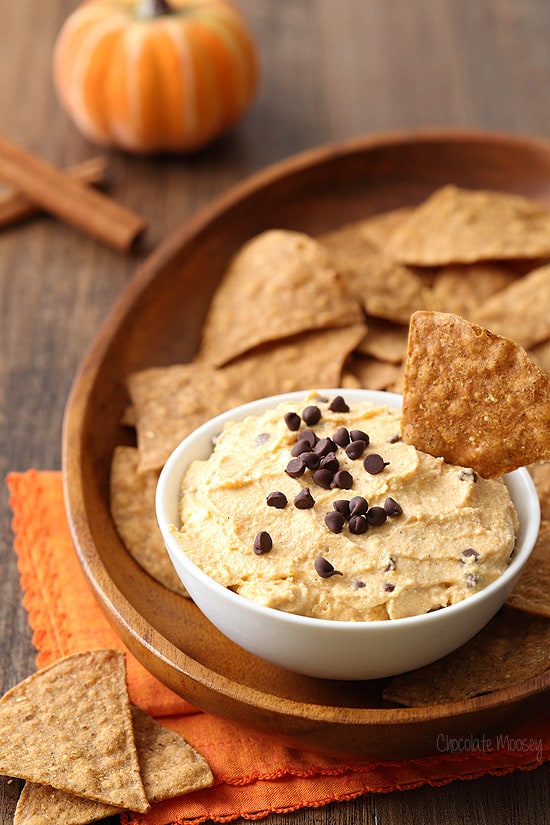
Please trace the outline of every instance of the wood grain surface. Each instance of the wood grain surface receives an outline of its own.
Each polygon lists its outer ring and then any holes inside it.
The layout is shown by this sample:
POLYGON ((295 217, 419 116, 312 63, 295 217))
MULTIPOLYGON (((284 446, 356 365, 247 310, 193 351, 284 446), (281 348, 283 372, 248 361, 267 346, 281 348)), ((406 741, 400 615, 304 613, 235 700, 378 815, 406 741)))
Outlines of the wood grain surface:
MULTIPOLYGON (((9 470, 59 469, 62 415, 72 379, 100 324, 142 260, 175 228, 233 183, 279 159, 312 146, 372 132, 445 126, 474 127, 550 138, 550 6, 546 0, 493 0, 479 3, 462 0, 371 0, 367 3, 360 0, 237 0, 258 40, 263 62, 262 86, 255 106, 233 134, 193 157, 143 159, 108 152, 108 192, 122 205, 144 217, 148 229, 132 253, 120 254, 59 220, 41 216, 0 232, 0 471, 3 478, 9 470)), ((58 105, 51 81, 51 54, 57 30, 75 4, 74 0, 0 2, 0 134, 60 167, 72 166, 99 152, 77 133, 58 105)), ((369 795, 353 801, 264 819, 268 825, 296 822, 305 825, 367 823, 462 823, 542 825, 549 822, 550 787, 548 766, 534 771, 385 795, 369 795)), ((0 485, 0 693, 35 670, 35 652, 21 600, 6 487, 0 485)), ((0 822, 10 823, 21 783, 0 778, 0 822)))

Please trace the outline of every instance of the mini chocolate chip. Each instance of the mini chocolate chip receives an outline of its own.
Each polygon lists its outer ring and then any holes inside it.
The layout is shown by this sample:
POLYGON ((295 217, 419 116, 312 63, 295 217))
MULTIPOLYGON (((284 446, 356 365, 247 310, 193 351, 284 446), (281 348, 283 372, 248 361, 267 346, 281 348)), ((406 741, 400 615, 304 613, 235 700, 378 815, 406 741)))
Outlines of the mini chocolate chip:
POLYGON ((260 555, 269 552, 272 548, 273 544, 272 539, 270 535, 267 531, 261 531, 256 535, 253 546, 255 554, 260 555))
POLYGON ((352 515, 349 520, 349 529, 351 534, 358 535, 362 534, 368 530, 368 524, 366 518, 362 515, 352 515))
POLYGON ((338 470, 334 475, 331 485, 331 488, 351 489, 353 485, 353 476, 348 471, 344 470, 338 470))
POLYGON ((401 506, 392 498, 388 497, 384 503, 384 509, 388 516, 396 516, 401 515, 403 511, 401 506))
POLYGON ((311 450, 319 440, 317 434, 313 430, 309 429, 305 429, 298 434, 298 441, 305 441, 309 446, 311 450))
POLYGON ((390 593, 388 592, 392 592, 395 590, 395 586, 393 583, 389 582, 384 582, 383 587, 384 591, 390 593))
POLYGON ((477 481, 477 473, 473 469, 467 468, 461 468, 458 474, 459 480, 464 481, 471 481, 475 484, 477 481))
POLYGON ((326 437, 320 439, 315 445, 313 449, 319 455, 324 456, 331 452, 336 452, 337 446, 331 438, 326 437))
POLYGON ((322 469, 326 469, 334 473, 339 469, 340 463, 333 451, 324 456, 320 460, 320 466, 322 469))
POLYGON ((363 441, 367 446, 370 441, 369 435, 363 431, 358 429, 354 429, 350 431, 350 441, 363 441))
POLYGON ((347 428, 342 426, 336 432, 332 437, 334 442, 340 447, 345 448, 350 442, 350 434, 347 428))
POLYGON ((375 453, 370 453, 364 460, 363 465, 366 471, 370 474, 377 474, 381 472, 389 463, 384 461, 380 455, 375 453))
POLYGON ((321 418, 321 412, 320 408, 314 405, 310 405, 305 408, 302 412, 302 418, 305 423, 309 426, 317 424, 321 418))
POLYGON ((270 438, 271 437, 269 433, 263 432, 255 436, 254 440, 254 444, 258 446, 260 446, 266 443, 270 438))
POLYGON ((300 428, 301 424, 301 420, 299 415, 295 412, 289 412, 285 414, 284 419, 286 425, 288 429, 292 431, 296 431, 300 428))
POLYGON ((368 508, 368 501, 362 496, 353 496, 349 503, 350 511, 350 515, 363 515, 367 512, 368 508))
POLYGON ((322 557, 317 557, 314 563, 315 569, 318 575, 323 578, 328 578, 334 575, 343 575, 340 571, 336 570, 332 564, 326 559, 322 557))
POLYGON ((334 397, 329 405, 328 410, 335 412, 342 412, 346 413, 350 411, 350 408, 341 395, 339 395, 334 397))
POLYGON ((317 469, 321 462, 321 458, 317 454, 312 451, 309 451, 302 454, 302 459, 308 469, 313 470, 317 469))
POLYGON ((311 450, 311 445, 304 439, 298 439, 295 444, 291 447, 290 452, 292 456, 296 457, 302 454, 311 450))
POLYGON ((367 443, 361 440, 353 440, 350 444, 346 446, 345 450, 346 454, 350 460, 356 460, 361 457, 367 447, 367 443))
POLYGON ((294 458, 289 461, 286 468, 286 473, 293 478, 297 478, 301 476, 305 472, 306 466, 301 456, 300 457, 294 458))
POLYGON ((396 561, 394 557, 390 556, 386 565, 384 568, 384 572, 394 571, 396 568, 396 561))
POLYGON ((468 573, 466 577, 466 583, 468 588, 472 588, 476 587, 479 582, 480 578, 478 574, 472 573, 468 573))
POLYGON ((313 472, 312 477, 313 481, 319 486, 325 489, 330 490, 334 475, 330 470, 326 469, 318 469, 313 472))
POLYGON ((384 508, 377 506, 373 506, 367 511, 366 516, 367 521, 370 525, 375 526, 379 526, 385 522, 387 518, 387 514, 384 508))
POLYGON ((359 579, 356 579, 352 581, 351 586, 352 589, 361 589, 365 587, 365 582, 359 579))
POLYGON ((397 433, 393 435, 388 439, 388 443, 392 444, 397 443, 401 441, 401 434, 397 433))
POLYGON ((314 506, 315 502, 310 492, 309 488, 305 487, 298 493, 294 499, 294 506, 299 509, 309 509, 314 506))
POLYGON ((333 502, 333 509, 342 514, 347 521, 350 517, 350 502, 346 499, 338 499, 333 502))
POLYGON ((342 514, 334 510, 333 510, 326 513, 324 519, 326 525, 331 532, 336 533, 340 533, 345 523, 345 519, 342 514))
POLYGON ((273 491, 268 494, 266 498, 266 502, 268 506, 273 507, 277 509, 285 509, 287 502, 287 497, 283 492, 279 491, 273 491))
POLYGON ((479 552, 472 548, 467 548, 460 553, 464 557, 474 559, 472 560, 477 561, 479 557, 479 552))

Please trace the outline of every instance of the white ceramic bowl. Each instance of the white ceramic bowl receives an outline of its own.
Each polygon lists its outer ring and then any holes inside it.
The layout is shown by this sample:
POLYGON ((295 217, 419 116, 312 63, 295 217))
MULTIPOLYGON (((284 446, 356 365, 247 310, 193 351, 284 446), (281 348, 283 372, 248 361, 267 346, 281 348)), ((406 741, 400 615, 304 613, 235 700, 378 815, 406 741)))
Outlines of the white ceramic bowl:
MULTIPOLYGON (((157 517, 168 552, 180 578, 198 607, 221 632, 247 651, 284 668, 316 677, 336 679, 374 679, 393 675, 423 666, 455 650, 475 635, 500 608, 514 587, 536 541, 540 523, 540 511, 537 493, 529 473, 523 468, 507 475, 505 480, 518 513, 519 532, 512 560, 503 574, 486 588, 461 602, 443 609, 419 616, 374 622, 333 621, 299 616, 259 605, 227 589, 212 579, 186 557, 170 531, 170 525, 179 525, 178 508, 180 483, 188 464, 195 459, 207 459, 212 450, 212 441, 226 421, 241 419, 252 414, 260 414, 283 400, 304 400, 305 392, 293 392, 254 401, 217 416, 200 427, 180 443, 168 460, 160 476, 156 496, 157 517)), ((349 403, 371 402, 397 408, 401 407, 401 395, 358 389, 320 389, 320 395, 343 395, 349 403)))

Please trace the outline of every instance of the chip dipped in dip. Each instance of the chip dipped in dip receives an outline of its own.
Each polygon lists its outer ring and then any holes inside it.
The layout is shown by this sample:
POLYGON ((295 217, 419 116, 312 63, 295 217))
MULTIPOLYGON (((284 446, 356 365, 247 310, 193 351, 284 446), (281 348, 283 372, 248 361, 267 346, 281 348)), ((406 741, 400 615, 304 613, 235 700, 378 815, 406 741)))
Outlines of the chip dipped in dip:
POLYGON ((507 566, 514 547, 519 520, 504 482, 481 478, 469 468, 451 466, 401 441, 399 410, 366 403, 349 406, 341 395, 323 399, 311 393, 301 404, 282 402, 263 414, 226 423, 208 460, 191 462, 181 482, 180 526, 173 533, 184 553, 211 578, 248 599, 265 606, 305 616, 342 621, 375 621, 419 615, 461 601, 493 582, 507 566))

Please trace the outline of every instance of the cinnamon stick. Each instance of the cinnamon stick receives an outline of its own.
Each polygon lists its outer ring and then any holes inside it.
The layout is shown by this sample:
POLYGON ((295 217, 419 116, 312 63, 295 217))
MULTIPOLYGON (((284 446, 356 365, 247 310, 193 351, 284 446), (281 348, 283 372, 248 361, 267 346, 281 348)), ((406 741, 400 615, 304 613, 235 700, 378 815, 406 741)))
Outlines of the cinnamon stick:
MULTIPOLYGON (((26 219, 40 213, 41 209, 20 192, 15 190, 11 190, 0 195, 0 229, 26 219)), ((80 183, 91 185, 96 185, 104 182, 107 165, 105 157, 94 157, 68 168, 64 173, 80 183)))
POLYGON ((105 195, 82 184, 67 176, 63 172, 4 137, 0 137, 0 178, 28 197, 31 201, 50 213, 114 248, 120 251, 127 251, 146 227, 143 219, 105 195))

